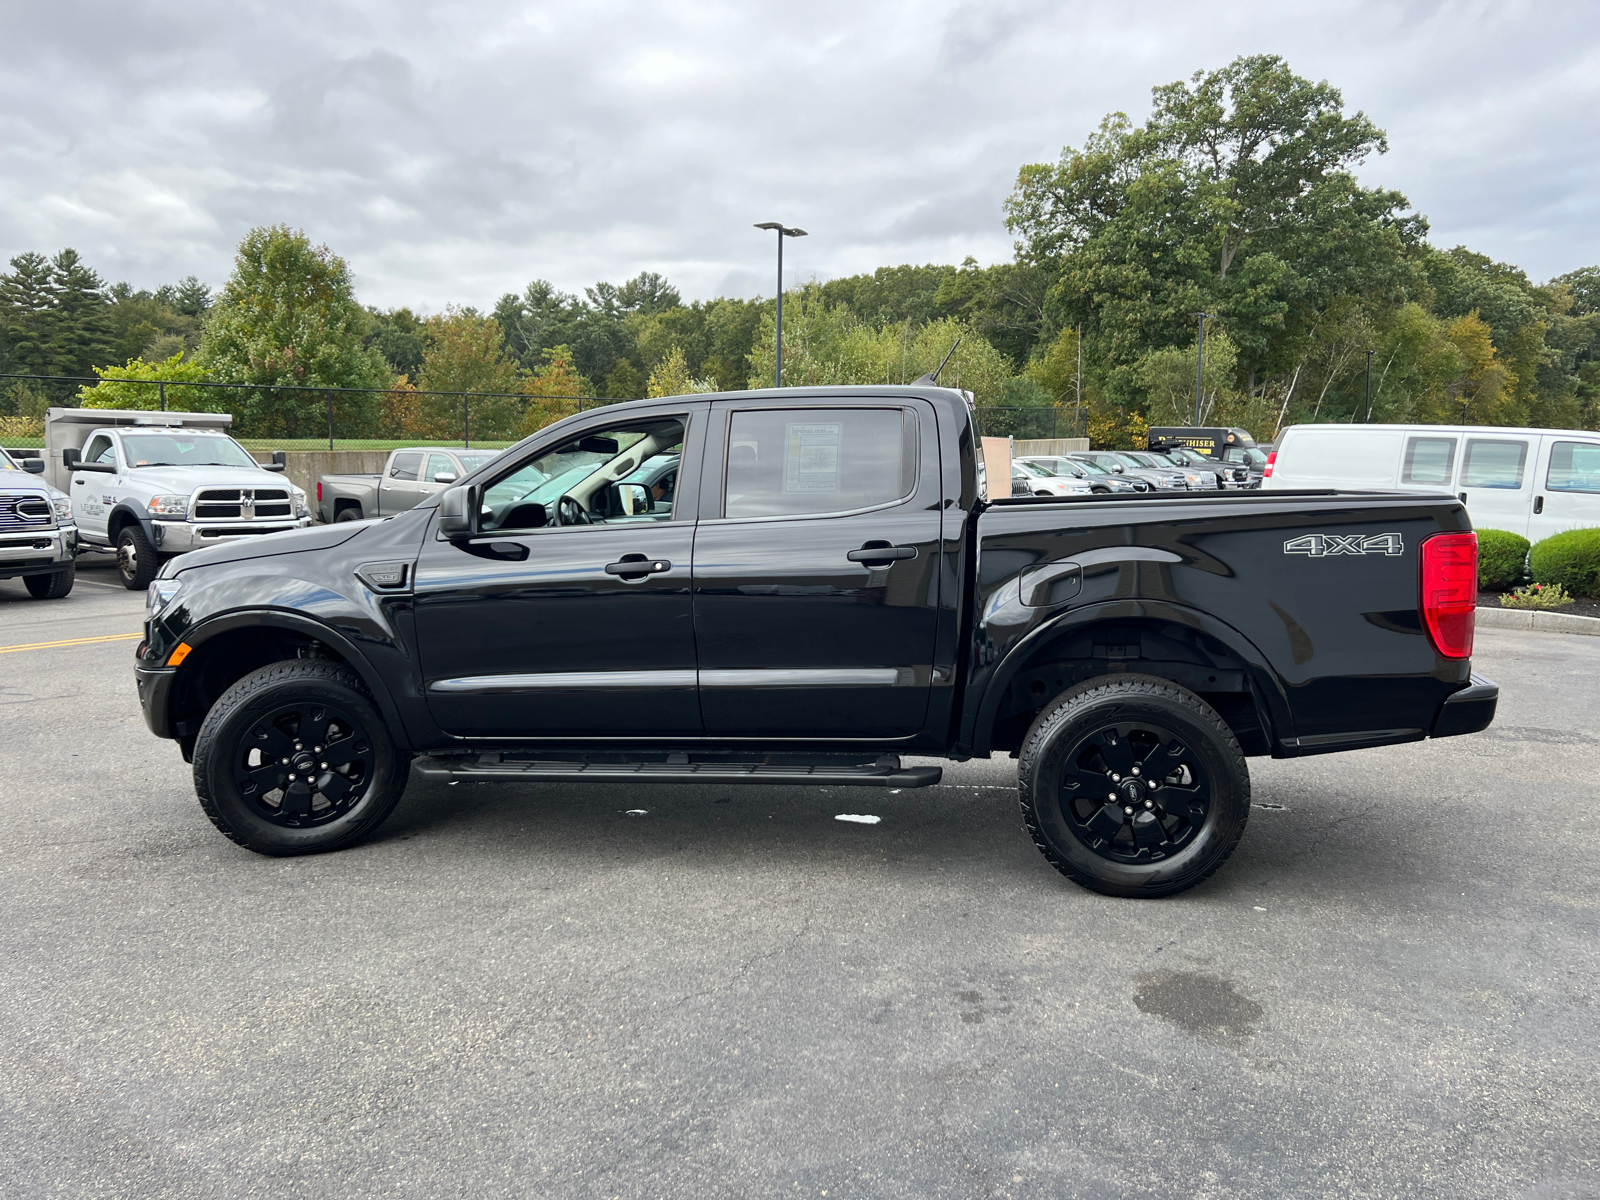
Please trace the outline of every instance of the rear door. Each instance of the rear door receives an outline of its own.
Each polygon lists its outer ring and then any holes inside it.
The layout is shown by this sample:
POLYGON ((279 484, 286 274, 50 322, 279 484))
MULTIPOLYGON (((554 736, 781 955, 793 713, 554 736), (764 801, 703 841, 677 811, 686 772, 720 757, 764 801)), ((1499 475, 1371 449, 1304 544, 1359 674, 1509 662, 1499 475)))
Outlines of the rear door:
POLYGON ((923 400, 858 398, 782 404, 763 399, 715 407, 695 550, 695 621, 702 711, 708 736, 889 740, 919 734, 927 717, 939 599, 942 504, 937 425, 933 407, 923 400))
POLYGON ((1464 434, 1456 489, 1475 527, 1510 531, 1524 536, 1528 535, 1532 504, 1533 455, 1529 452, 1536 447, 1538 439, 1527 435, 1464 434))
POLYGON ((1568 529, 1600 526, 1600 439, 1591 440, 1575 436, 1545 435, 1542 440, 1539 464, 1533 483, 1533 507, 1527 535, 1534 542, 1568 529))

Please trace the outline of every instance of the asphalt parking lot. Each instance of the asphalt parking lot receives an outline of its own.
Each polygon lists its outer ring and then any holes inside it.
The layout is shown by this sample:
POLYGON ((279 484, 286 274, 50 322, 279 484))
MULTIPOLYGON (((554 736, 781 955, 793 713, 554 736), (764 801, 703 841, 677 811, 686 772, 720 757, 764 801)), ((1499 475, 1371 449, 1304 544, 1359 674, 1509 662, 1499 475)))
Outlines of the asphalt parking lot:
POLYGON ((756 1197, 1600 1197, 1600 703, 1600 639, 1480 630, 1476 666, 1503 685, 1498 723, 1475 737, 1289 762, 1252 759, 1257 806, 1240 852, 1216 878, 1175 900, 1124 902, 1082 892, 1051 870, 1020 828, 1009 759, 953 766, 938 789, 907 791, 413 783, 395 815, 370 843, 337 855, 289 860, 257 858, 219 836, 201 813, 177 748, 147 735, 133 693, 130 640, 88 641, 137 632, 144 597, 122 590, 105 558, 87 561, 68 600, 31 601, 18 580, 0 582, 0 646, 72 643, 0 654, 0 990, 0 1195, 23 1197, 756 1197), (836 821, 837 814, 881 815, 877 826, 836 821))

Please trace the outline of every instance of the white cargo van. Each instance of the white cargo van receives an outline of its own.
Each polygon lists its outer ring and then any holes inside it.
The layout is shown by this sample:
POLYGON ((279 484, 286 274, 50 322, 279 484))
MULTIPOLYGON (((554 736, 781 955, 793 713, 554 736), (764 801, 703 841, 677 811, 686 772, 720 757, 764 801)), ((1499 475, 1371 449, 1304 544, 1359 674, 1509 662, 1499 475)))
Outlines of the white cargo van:
POLYGON ((1600 526, 1600 432, 1493 427, 1328 424, 1293 426, 1283 432, 1268 463, 1263 487, 1272 489, 1332 487, 1347 490, 1391 490, 1452 493, 1466 504, 1475 527, 1514 531, 1535 542, 1566 529, 1600 526))

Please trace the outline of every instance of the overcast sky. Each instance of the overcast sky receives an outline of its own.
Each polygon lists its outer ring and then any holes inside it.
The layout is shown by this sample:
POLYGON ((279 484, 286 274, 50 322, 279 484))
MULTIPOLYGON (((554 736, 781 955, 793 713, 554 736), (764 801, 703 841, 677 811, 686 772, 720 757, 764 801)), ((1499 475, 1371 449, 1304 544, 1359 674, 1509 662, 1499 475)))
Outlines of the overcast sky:
POLYGON ((191 273, 220 284, 242 233, 255 224, 290 223, 348 259, 363 302, 436 311, 448 303, 487 305, 538 276, 570 290, 655 269, 691 298, 771 293, 773 237, 749 226, 776 218, 811 231, 787 248, 788 279, 836 276, 904 262, 1002 261, 1012 254, 1000 207, 1022 162, 1053 160, 1114 109, 1144 119, 1151 87, 1250 53, 1277 52, 1301 75, 1330 81, 1389 132, 1391 153, 1367 162, 1363 180, 1402 190, 1431 221, 1435 245, 1465 244, 1545 278, 1600 260, 1600 3, 1527 3, 1103 2, 704 3, 644 4, 292 0, 223 4, 0 0, 0 256, 76 246, 105 277, 150 287, 191 273))

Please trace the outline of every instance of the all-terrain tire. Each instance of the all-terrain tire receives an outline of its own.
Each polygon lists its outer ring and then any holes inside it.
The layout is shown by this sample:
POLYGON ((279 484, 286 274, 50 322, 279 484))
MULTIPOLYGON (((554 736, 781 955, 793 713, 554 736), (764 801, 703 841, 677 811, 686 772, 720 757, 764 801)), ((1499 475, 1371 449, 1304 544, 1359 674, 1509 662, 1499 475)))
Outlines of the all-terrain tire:
POLYGON ((116 550, 119 576, 125 587, 130 590, 141 591, 147 589, 160 570, 160 558, 141 527, 132 523, 123 529, 117 539, 116 550))
MULTIPOLYGON (((1090 890, 1121 897, 1163 897, 1182 892, 1210 876, 1228 859, 1243 835, 1249 812, 1250 782, 1244 757, 1230 728, 1214 709, 1189 691, 1158 677, 1131 674, 1109 679, 1103 677, 1071 687, 1040 711, 1019 752, 1019 790, 1024 825, 1047 860, 1068 878, 1090 890), (1193 777, 1199 777, 1209 798, 1202 816, 1165 818, 1167 791, 1145 787, 1145 780, 1162 767, 1138 758, 1138 748, 1166 736, 1161 746, 1182 745, 1193 777), (1115 784, 1107 775, 1104 794, 1077 797, 1070 784, 1099 776, 1082 768, 1082 761, 1103 764, 1094 747, 1109 729, 1142 768, 1115 784), (1123 821, 1121 787, 1132 787, 1126 825, 1110 838, 1095 835, 1091 819, 1076 819, 1075 812, 1103 805, 1110 816, 1096 819, 1123 821), (1165 841, 1141 848, 1136 823, 1149 832, 1152 818, 1167 820, 1182 836, 1167 854, 1165 841)), ((1186 802, 1188 793, 1172 792, 1186 802)))
POLYGON ((272 663, 233 683, 207 713, 194 747, 193 764, 195 787, 203 811, 222 833, 240 845, 263 855, 289 856, 344 849, 371 833, 391 814, 406 786, 411 758, 395 746, 381 714, 360 678, 347 667, 325 660, 296 660, 272 663), (320 707, 349 715, 370 761, 358 791, 345 810, 320 822, 296 829, 274 819, 262 803, 252 801, 242 789, 240 770, 259 737, 276 715, 298 706, 320 707))
POLYGON ((72 590, 75 582, 75 563, 61 570, 46 574, 33 575, 24 577, 24 582, 28 592, 34 599, 57 599, 66 597, 72 590))

